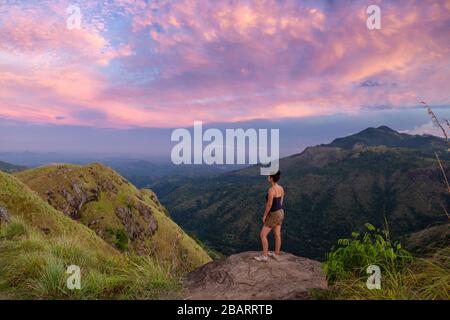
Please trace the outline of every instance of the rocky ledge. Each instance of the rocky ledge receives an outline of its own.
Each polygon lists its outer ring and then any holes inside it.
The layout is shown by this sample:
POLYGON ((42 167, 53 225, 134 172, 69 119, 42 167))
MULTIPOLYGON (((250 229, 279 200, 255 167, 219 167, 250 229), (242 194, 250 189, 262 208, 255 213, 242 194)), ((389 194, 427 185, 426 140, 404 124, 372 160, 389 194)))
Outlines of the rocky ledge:
POLYGON ((266 262, 258 262, 252 258, 261 253, 250 251, 232 255, 224 260, 211 262, 189 273, 185 281, 186 299, 193 300, 221 299, 230 300, 262 300, 311 299, 311 290, 327 290, 327 285, 326 279, 322 271, 320 262, 286 253, 281 254, 279 261, 271 258, 266 262))

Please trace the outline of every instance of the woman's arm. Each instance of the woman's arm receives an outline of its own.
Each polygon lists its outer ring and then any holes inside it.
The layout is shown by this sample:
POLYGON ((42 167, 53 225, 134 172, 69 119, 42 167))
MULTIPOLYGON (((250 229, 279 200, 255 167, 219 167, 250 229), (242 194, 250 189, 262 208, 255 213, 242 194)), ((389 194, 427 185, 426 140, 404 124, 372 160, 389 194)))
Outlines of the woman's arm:
POLYGON ((264 223, 267 217, 268 213, 269 213, 272 206, 274 194, 274 191, 271 189, 269 189, 267 202, 266 203, 263 219, 263 223, 264 223))

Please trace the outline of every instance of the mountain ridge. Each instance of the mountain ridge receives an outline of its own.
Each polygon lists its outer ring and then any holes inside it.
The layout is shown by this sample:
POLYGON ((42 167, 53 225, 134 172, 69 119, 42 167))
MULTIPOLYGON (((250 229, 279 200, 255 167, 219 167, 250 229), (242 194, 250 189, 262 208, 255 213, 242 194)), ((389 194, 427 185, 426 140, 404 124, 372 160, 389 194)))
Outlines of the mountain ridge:
POLYGON ((361 143, 368 146, 378 146, 383 145, 387 147, 396 147, 417 148, 434 150, 435 149, 439 149, 445 147, 447 142, 442 138, 430 135, 412 135, 405 133, 401 133, 387 126, 379 126, 378 128, 370 127, 355 134, 333 140, 328 146, 334 146, 346 149, 353 148, 356 144, 361 143))

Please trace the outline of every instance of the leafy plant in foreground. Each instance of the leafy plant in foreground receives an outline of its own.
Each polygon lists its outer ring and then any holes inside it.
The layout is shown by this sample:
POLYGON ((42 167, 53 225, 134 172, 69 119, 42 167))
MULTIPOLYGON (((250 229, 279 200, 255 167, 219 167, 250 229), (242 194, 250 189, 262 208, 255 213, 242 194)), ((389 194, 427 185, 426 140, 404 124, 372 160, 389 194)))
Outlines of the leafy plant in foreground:
POLYGON ((412 257, 407 251, 403 249, 400 243, 392 243, 389 236, 389 232, 387 228, 381 230, 374 227, 373 224, 365 223, 366 231, 362 236, 359 232, 353 232, 351 238, 338 240, 338 247, 333 249, 330 253, 327 254, 326 261, 324 267, 329 283, 332 284, 337 281, 352 278, 367 278, 366 268, 371 265, 376 265, 380 267, 382 274, 395 274, 401 272, 412 259, 412 257))

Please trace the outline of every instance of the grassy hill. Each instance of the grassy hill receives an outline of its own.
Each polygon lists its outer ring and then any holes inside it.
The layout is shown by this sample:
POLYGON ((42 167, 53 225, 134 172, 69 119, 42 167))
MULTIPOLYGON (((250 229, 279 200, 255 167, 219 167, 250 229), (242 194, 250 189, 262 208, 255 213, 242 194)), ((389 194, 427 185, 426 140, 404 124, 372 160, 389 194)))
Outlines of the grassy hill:
POLYGON ((150 190, 139 191, 113 171, 96 163, 85 167, 65 165, 33 169, 14 176, 0 172, 0 294, 15 298, 63 298, 86 299, 105 298, 116 299, 120 298, 131 299, 176 297, 179 287, 179 279, 188 271, 209 261, 209 256, 194 240, 189 237, 171 220, 150 190), (79 265, 82 272, 82 290, 69 291, 65 284, 67 276, 65 272, 68 265, 79 265), (127 204, 131 214, 124 219, 117 217, 118 209, 127 204), (97 198, 83 198, 96 188, 97 198), (145 207, 146 211, 140 212, 139 206, 145 207), (30 184, 35 190, 26 185, 20 179, 30 184), (102 223, 88 224, 100 219, 102 223))
POLYGON ((51 165, 28 170, 17 173, 16 177, 32 189, 53 207, 68 216, 94 230, 97 235, 121 251, 141 255, 151 255, 161 260, 170 261, 175 267, 188 270, 203 263, 208 260, 208 256, 198 243, 189 237, 168 217, 166 209, 160 204, 155 194, 149 190, 139 190, 111 169, 101 164, 95 163, 86 166, 70 165, 51 165))
MULTIPOLYGON (((281 184, 285 187, 286 195, 285 202, 284 249, 298 255, 322 260, 338 239, 363 228, 365 222, 369 222, 379 227, 387 220, 393 237, 397 238, 449 221, 441 206, 450 207, 450 195, 446 193, 443 178, 434 156, 434 151, 440 152, 446 168, 450 165, 445 140, 436 137, 401 134, 385 127, 367 129, 358 134, 335 140, 332 144, 310 147, 301 153, 280 160, 282 175, 281 184)), ((259 176, 259 168, 255 166, 231 173, 209 178, 193 179, 172 182, 162 180, 153 186, 177 223, 190 232, 194 233, 205 243, 226 254, 247 250, 260 249, 258 234, 260 227, 260 221, 264 208, 264 198, 268 185, 265 177, 259 176)))

